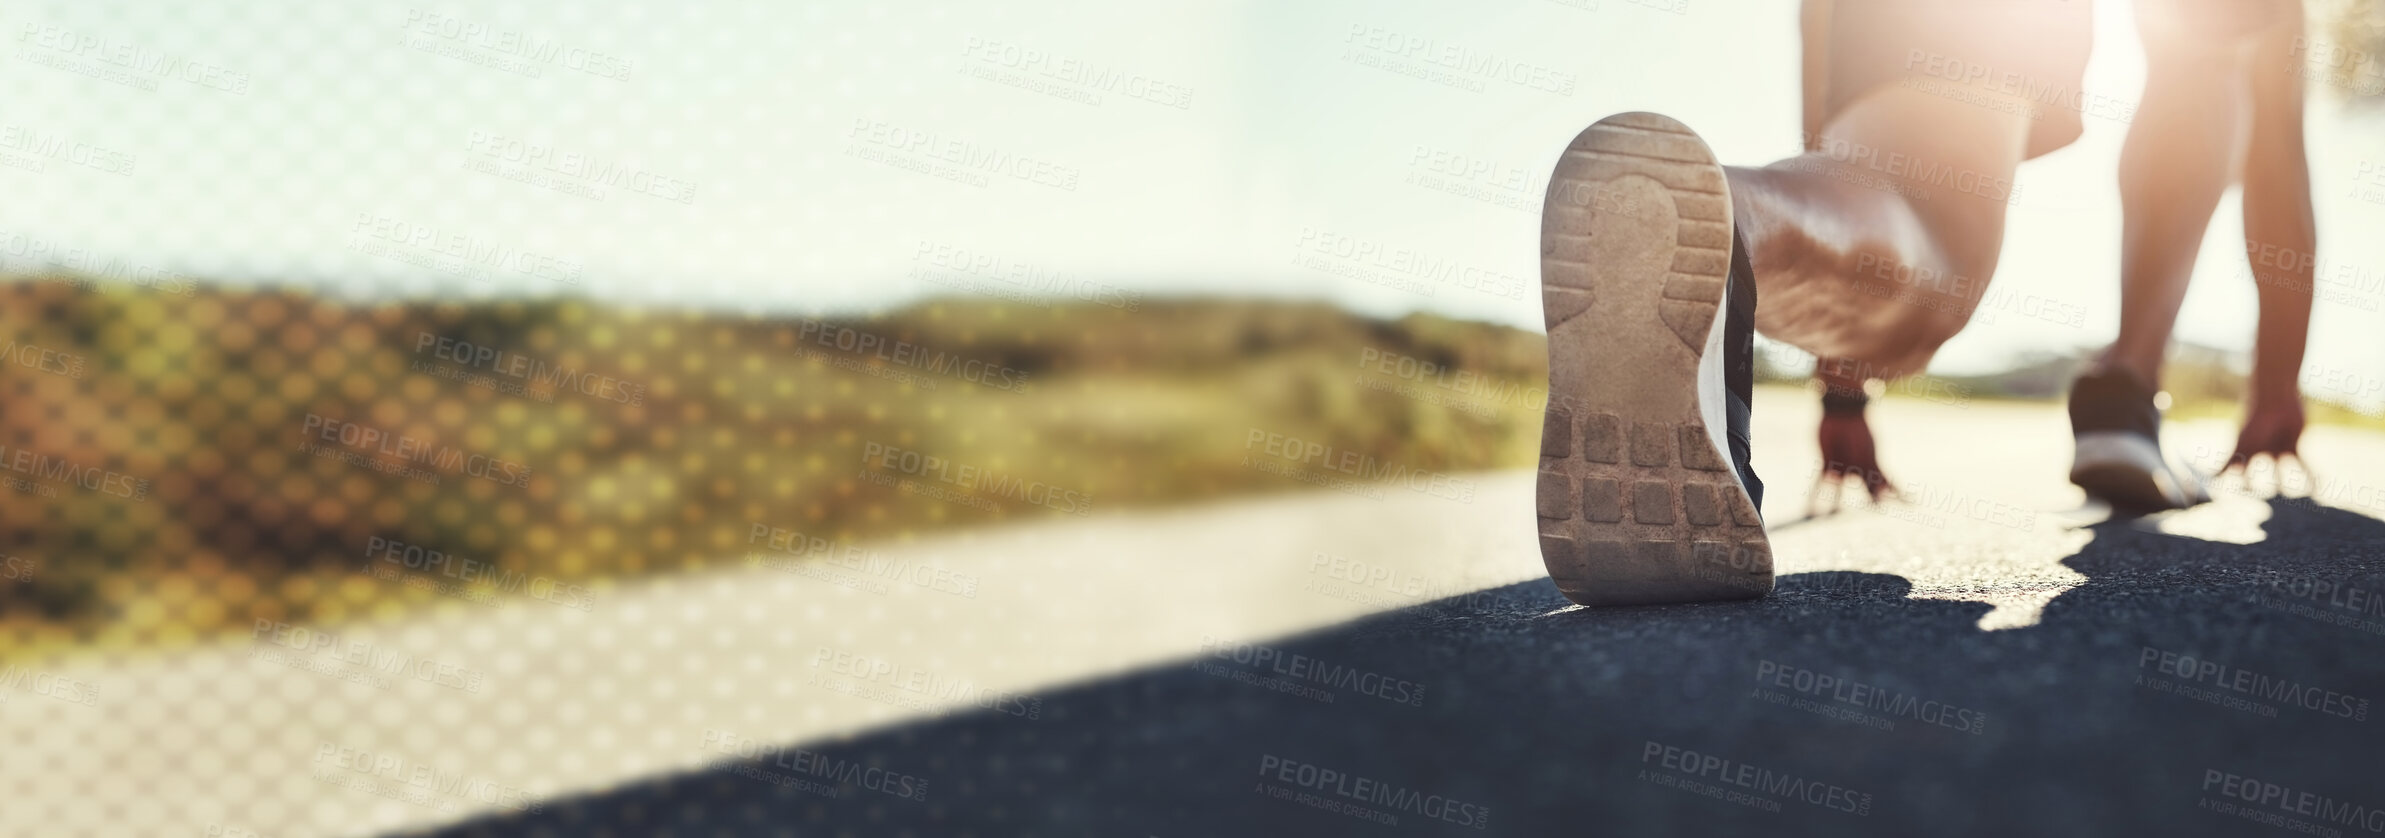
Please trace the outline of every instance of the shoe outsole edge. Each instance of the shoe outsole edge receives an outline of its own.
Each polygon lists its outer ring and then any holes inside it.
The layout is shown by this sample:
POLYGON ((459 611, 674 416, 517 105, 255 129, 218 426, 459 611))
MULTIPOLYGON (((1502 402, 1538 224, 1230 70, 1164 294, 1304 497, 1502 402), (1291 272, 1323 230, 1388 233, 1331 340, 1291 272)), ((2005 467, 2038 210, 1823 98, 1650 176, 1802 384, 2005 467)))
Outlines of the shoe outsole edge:
POLYGON ((1705 143, 1679 122, 1657 114, 1633 113, 1603 118, 1574 138, 1555 166, 1543 208, 1542 285, 1551 375, 1536 496, 1541 552, 1551 577, 1568 600, 1585 605, 1633 605, 1745 599, 1765 596, 1773 585, 1772 556, 1760 518, 1719 440, 1711 383, 1701 386, 1701 363, 1718 350, 1733 234, 1727 178, 1705 143))

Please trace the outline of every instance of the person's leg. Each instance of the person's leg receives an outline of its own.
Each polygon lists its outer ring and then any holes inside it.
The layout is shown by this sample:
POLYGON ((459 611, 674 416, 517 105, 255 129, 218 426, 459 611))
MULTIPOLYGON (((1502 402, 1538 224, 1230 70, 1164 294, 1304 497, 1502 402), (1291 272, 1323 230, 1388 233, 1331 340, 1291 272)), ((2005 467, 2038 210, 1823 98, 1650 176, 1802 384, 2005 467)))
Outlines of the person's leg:
POLYGON ((1578 134, 1556 161, 1543 207, 1540 259, 1551 377, 1535 496, 1542 557, 1560 592, 1582 605, 1643 604, 1761 596, 1772 588, 1772 567, 1746 435, 1752 334, 1759 329, 1823 357, 1848 359, 1884 378, 1917 371, 1966 322, 1996 264, 2013 174, 2023 157, 2076 134, 2041 130, 2036 104, 1999 88, 1999 66, 2042 70, 2030 79, 2075 78, 2083 41, 2037 47, 2048 22, 2070 25, 2083 37, 2083 3, 1862 2, 1832 9, 1829 62, 1813 69, 1832 78, 1820 137, 1807 137, 1809 152, 1763 168, 1725 168, 1690 128, 1659 114, 1609 115, 1578 134), (1922 83, 1922 75, 1983 43, 1991 55, 1955 61, 1955 83, 1922 83))
POLYGON ((1846 481, 1859 479, 1874 503, 1893 493, 1864 418, 1865 382, 1920 372, 1939 345, 1961 330, 1986 287, 1998 256, 2013 176, 2023 156, 2029 124, 2020 102, 1999 108, 1892 85, 1858 100, 1807 141, 1812 151, 1765 167, 1729 169, 1737 221, 1753 253, 1760 300, 1758 330, 1817 355, 1815 379, 1823 389, 1824 418, 1816 434, 1822 460, 1806 512, 1818 516, 1846 481))
MULTIPOLYGON (((2299 4, 2250 2, 2221 4, 2196 0, 2138 0, 2137 17, 2149 64, 2145 92, 2123 152, 2119 182, 2123 205, 2122 312, 2118 337, 2072 385, 2069 410, 2077 446, 2070 479, 2093 496, 2134 512, 2188 506, 2208 499, 2197 478, 2169 462, 2159 446, 2160 413, 2155 403, 2166 349, 2214 208, 2242 164, 2263 166, 2260 188, 2247 184, 2245 211, 2248 235, 2256 242, 2272 232, 2300 245, 2311 219, 2301 153, 2299 83, 2289 71, 2292 33, 2299 28, 2299 4), (2264 85, 2271 88, 2264 106, 2254 88, 2264 85)), ((2277 304, 2288 276, 2261 276, 2265 333, 2279 331, 2266 321, 2292 307, 2277 304)), ((2299 424, 2298 401, 2291 417, 2265 412, 2269 425, 2299 424)), ((2301 320, 2295 320, 2291 368, 2299 367, 2301 320)), ((2309 289, 2305 279, 2298 317, 2307 318, 2309 289)))
MULTIPOLYGON (((1981 246, 1957 257, 1955 247, 1906 247, 1934 255, 1882 255, 1898 250, 1827 245, 1819 258, 1793 252, 1767 261, 1766 280, 1781 286, 1780 304, 1768 307, 1767 333, 1813 349, 1817 331, 1832 345, 1868 354, 1856 357, 1817 354, 1814 375, 1825 411, 1817 435, 1821 459, 1807 514, 1826 514, 1846 482, 1859 481, 1875 503, 1896 493, 1881 467, 1866 419, 1867 381, 1919 371, 1928 350, 1961 328, 1983 291, 2002 223, 2002 206, 2012 194, 2010 147, 1947 134, 1921 138, 1929 147, 1909 147, 1912 135, 1883 135, 1867 126, 1933 117, 1943 103, 2005 115, 1987 117, 2000 137, 2017 114, 2029 114, 2024 145, 2042 153, 2075 135, 2078 115, 1972 89, 1960 79, 2018 74, 2032 85, 2058 85, 2073 65, 2083 67, 2084 7, 2037 11, 2019 29, 2073 48, 2018 48, 1981 30, 2011 30, 2012 18, 1978 17, 1979 7, 1886 6, 1859 0, 1843 11, 1831 0, 1806 0, 1801 13, 1804 59, 1803 156, 1734 175, 1742 193, 1757 197, 1776 190, 1804 196, 1857 184, 1885 196, 1850 193, 1858 203, 1887 203, 1887 211, 1909 216, 1933 238, 1947 234, 1975 239, 1981 246), (1914 189, 1881 173, 1952 186, 1952 196, 1914 189), (1967 212, 1924 212, 1919 207, 1948 196, 1967 212), (1925 96, 1877 99, 1878 91, 1902 88, 1925 96), (1817 309, 1845 315, 1836 323, 1811 316, 1817 309), (1964 46, 1986 49, 1950 54, 1950 37, 1964 46), (1836 299, 1813 291, 1837 288, 1836 299)), ((1793 210, 1789 222, 1800 226, 1813 217, 1793 210)), ((1751 211, 1779 203, 1745 202, 1751 211)))
POLYGON ((2241 467, 2258 456, 2296 456, 2303 418, 2298 382, 2315 288, 2316 229, 2303 131, 2304 88, 2294 51, 2305 27, 2298 7, 2256 39, 2247 62, 2251 107, 2251 129, 2242 160, 2244 235, 2258 296, 2258 330, 2245 423, 2227 467, 2241 467))
POLYGON ((1760 297, 1757 330, 1823 358, 1851 361, 1877 379, 1919 372, 1942 343, 1960 331, 1992 275, 2000 250, 2012 179, 2024 155, 2029 126, 2027 102, 2008 96, 1995 105, 1892 84, 1874 90, 1840 111, 1826 126, 1813 151, 1759 168, 1729 167, 1736 224, 1749 244, 1760 297))
MULTIPOLYGON (((1758 505, 1762 488, 1750 466, 1746 396, 1752 336, 1771 317, 1774 332, 1797 329, 1812 350, 1886 370, 1916 371, 1970 313, 1881 297, 1866 288, 1909 286, 1913 270, 1927 277, 1985 277, 1993 270, 2002 235, 2004 194, 1976 194, 1980 182, 2007 183, 2024 152, 2025 114, 1890 85, 1853 103, 1828 124, 1820 150, 1765 169, 1727 169, 1685 125, 1655 114, 1621 114, 1600 120, 1576 137, 1555 165, 1542 218, 1542 290, 1552 376, 1534 499, 1544 561, 1562 594, 1584 605, 1640 604, 1762 596, 1772 585, 1772 566, 1758 505)), ((1953 296, 1974 301, 1981 285, 1931 282, 1953 296)))
POLYGON ((2118 176, 2122 203, 2121 323, 2117 339, 2099 358, 2103 365, 2125 370, 2157 389, 2168 343, 2203 238, 2220 197, 2227 190, 2248 114, 2243 52, 2239 44, 2198 37, 2150 6, 2139 17, 2147 58, 2147 82, 2123 149, 2118 176))

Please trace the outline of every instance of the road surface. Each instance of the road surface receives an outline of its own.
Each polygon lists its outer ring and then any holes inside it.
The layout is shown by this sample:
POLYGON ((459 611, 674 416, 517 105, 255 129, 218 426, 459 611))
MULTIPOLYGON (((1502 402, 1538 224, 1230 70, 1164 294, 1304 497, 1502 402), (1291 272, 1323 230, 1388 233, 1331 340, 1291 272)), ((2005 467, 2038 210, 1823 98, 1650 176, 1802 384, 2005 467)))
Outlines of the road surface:
MULTIPOLYGON (((2385 438, 2320 428, 2304 449, 2326 472, 2319 502, 2225 492, 2210 506, 2154 519, 2106 523, 2062 482, 2064 420, 2052 407, 1888 401, 1874 407, 1885 460, 1909 501, 1799 521, 1813 471, 1809 400, 1773 391, 1759 401, 1759 468, 1768 480, 1780 589, 1762 602, 1601 610, 1570 607, 1541 575, 1532 549, 1528 473, 1468 476, 1463 500, 1410 491, 1290 493, 1190 509, 972 533, 879 550, 879 564, 837 571, 759 566, 609 590, 582 612, 537 602, 455 608, 385 624, 334 627, 343 646, 412 656, 399 677, 356 684, 353 671, 257 657, 275 638, 159 658, 57 666, 51 674, 96 688, 88 706, 18 690, 0 709, 7 830, 60 825, 273 835, 358 834, 443 827, 443 834, 805 835, 1742 834, 2375 834, 2385 830, 2384 734, 2367 703, 2385 693, 2385 497, 2354 475, 2385 475, 2385 438)), ((2174 427, 2167 444, 2208 460, 2230 437, 2218 423, 2174 427)))

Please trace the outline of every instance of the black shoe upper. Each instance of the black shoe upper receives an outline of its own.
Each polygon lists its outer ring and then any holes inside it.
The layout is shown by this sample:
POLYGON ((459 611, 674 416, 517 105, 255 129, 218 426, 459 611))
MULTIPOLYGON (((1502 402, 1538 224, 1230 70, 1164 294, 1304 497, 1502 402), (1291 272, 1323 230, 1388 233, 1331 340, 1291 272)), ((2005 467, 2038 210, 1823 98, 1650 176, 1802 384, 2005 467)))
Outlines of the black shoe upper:
POLYGON ((2099 366, 2082 373, 2073 383, 2068 402, 2068 412, 2075 435, 2092 432, 2129 432, 2158 440, 2160 413, 2155 404, 2156 388, 2132 372, 2116 367, 2099 366))
POLYGON ((1744 487, 1761 515, 1763 484, 1752 469, 1750 429, 1753 376, 1754 372, 1753 341, 1757 293, 1744 236, 1735 230, 1727 290, 1725 297, 1725 383, 1729 394, 1727 438, 1732 462, 1744 487))

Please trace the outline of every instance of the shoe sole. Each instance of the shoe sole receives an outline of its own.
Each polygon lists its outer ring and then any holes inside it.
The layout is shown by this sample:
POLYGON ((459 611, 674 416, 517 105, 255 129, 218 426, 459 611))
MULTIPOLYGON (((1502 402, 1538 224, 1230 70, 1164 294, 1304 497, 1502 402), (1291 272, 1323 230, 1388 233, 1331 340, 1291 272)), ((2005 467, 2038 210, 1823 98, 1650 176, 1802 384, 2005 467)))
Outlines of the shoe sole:
POLYGON ((2068 477, 2092 497, 2105 501, 2116 509, 2131 511, 2156 511, 2182 508, 2192 505, 2191 500, 2154 445, 2136 434, 2117 432, 2090 432, 2077 435, 2074 465, 2068 477))
POLYGON ((1758 598, 1773 588, 1771 553, 1759 515, 1737 478, 1722 439, 1721 314, 1727 289, 1733 231, 1726 175, 1702 140, 1677 121, 1659 115, 1634 112, 1605 118, 1576 136, 1555 167, 1545 200, 1542 233, 1542 287, 1551 377, 1536 495, 1541 551, 1550 575, 1568 600, 1585 605, 1632 605, 1758 598))

